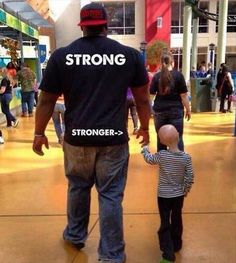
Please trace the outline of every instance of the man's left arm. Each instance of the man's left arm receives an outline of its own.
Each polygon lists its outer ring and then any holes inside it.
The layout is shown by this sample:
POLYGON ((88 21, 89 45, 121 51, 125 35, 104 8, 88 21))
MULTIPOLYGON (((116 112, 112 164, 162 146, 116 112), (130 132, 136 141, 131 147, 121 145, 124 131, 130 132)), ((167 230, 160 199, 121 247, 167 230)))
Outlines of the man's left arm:
POLYGON ((42 151, 42 147, 44 144, 47 149, 49 148, 47 136, 46 138, 45 134, 45 130, 50 119, 53 113, 54 107, 57 100, 59 96, 59 94, 50 93, 43 91, 41 91, 36 111, 35 122, 35 129, 33 147, 32 147, 34 152, 39 155, 44 155, 44 152, 42 151))

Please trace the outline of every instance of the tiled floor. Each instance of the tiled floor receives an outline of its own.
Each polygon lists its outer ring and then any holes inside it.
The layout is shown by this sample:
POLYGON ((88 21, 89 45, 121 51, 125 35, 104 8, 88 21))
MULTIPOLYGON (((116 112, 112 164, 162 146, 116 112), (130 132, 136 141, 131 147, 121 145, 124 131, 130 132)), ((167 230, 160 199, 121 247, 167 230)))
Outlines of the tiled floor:
MULTIPOLYGON (((97 248, 99 237, 97 205, 97 194, 93 190, 90 226, 90 234, 85 248, 80 253, 62 241, 62 232, 66 222, 66 195, 67 183, 63 173, 62 150, 56 142, 56 138, 51 123, 48 128, 47 133, 51 143, 50 151, 45 150, 45 157, 39 157, 32 152, 31 148, 34 119, 30 118, 21 118, 19 127, 15 129, 6 129, 1 126, 6 143, 0 147, 0 263, 97 263, 97 248)), ((190 123, 185 123, 185 141, 186 149, 192 156, 195 173, 195 183, 191 193, 185 200, 183 216, 184 222, 184 242, 182 251, 177 254, 177 263, 232 263, 236 262, 236 171, 235 167, 236 153, 236 137, 232 137, 234 125, 234 114, 202 113, 193 115, 190 123)), ((147 165, 142 159, 139 146, 135 138, 131 135, 130 147, 131 155, 128 179, 124 203, 124 217, 127 263, 157 263, 161 257, 156 234, 160 221, 157 212, 156 201, 157 167, 147 165)), ((154 151, 156 142, 153 123, 151 120, 151 150, 154 151)))

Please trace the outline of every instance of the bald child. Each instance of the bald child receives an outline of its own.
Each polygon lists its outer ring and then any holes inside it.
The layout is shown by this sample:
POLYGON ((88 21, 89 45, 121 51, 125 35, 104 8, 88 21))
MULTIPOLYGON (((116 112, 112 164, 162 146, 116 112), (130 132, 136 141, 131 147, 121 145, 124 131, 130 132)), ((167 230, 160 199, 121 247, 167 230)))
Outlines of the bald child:
POLYGON ((167 150, 162 150, 152 155, 149 151, 148 146, 144 146, 141 153, 142 153, 146 162, 153 165, 159 165, 158 201, 158 205, 161 222, 160 228, 158 232, 160 248, 163 253, 163 259, 159 262, 162 263, 175 262, 175 252, 178 252, 182 247, 182 235, 183 231, 182 214, 182 210, 184 198, 190 190, 193 183, 193 172, 191 158, 187 153, 180 151, 178 147, 179 135, 177 131, 173 125, 164 125, 159 130, 158 135, 161 143, 167 146, 167 150))

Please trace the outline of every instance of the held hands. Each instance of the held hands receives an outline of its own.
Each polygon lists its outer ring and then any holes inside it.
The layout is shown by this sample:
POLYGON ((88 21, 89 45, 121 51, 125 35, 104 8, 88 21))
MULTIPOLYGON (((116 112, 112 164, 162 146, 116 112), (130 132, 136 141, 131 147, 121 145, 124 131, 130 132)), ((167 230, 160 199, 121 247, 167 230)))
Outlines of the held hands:
POLYGON ((145 145, 141 147, 141 154, 143 154, 147 152, 149 152, 149 146, 147 145, 145 145))
POLYGON ((142 147, 149 144, 149 131, 150 130, 146 129, 139 128, 138 133, 137 131, 136 139, 139 139, 141 135, 141 137, 143 137, 142 141, 138 142, 140 143, 142 147))
POLYGON ((45 155, 44 154, 43 150, 42 152, 42 147, 44 144, 46 148, 49 149, 49 146, 47 137, 44 135, 40 135, 42 136, 35 136, 34 139, 32 148, 35 153, 41 156, 45 155))

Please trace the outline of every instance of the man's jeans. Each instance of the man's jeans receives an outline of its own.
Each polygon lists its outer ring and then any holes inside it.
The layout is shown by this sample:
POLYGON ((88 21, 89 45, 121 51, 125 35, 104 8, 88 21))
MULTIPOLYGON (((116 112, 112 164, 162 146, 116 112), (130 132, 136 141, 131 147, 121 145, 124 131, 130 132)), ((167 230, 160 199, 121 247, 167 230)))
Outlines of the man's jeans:
POLYGON ((125 256, 124 250, 125 246, 123 234, 123 217, 122 202, 126 183, 129 154, 128 144, 114 146, 100 147, 86 147, 72 146, 64 141, 64 152, 65 172, 69 183, 68 188, 68 195, 67 210, 68 224, 63 235, 65 239, 70 241, 75 244, 86 241, 88 234, 88 227, 90 211, 90 205, 91 187, 95 184, 98 193, 99 205, 100 233, 100 239, 98 251, 99 255, 99 259, 111 262, 118 263, 124 262, 125 256))
POLYGON ((65 108, 64 104, 58 103, 56 103, 54 108, 54 112, 53 113, 52 118, 54 125, 55 129, 59 142, 62 140, 62 135, 63 135, 65 130, 64 119, 65 108))
MULTIPOLYGON (((171 110, 160 112, 155 112, 154 117, 155 128, 157 133, 158 134, 159 129, 164 125, 168 124, 172 124, 175 127, 179 134, 179 142, 178 146, 181 151, 185 150, 184 149, 183 138, 183 125, 184 111, 181 109, 171 109, 171 110)), ((161 143, 158 135, 157 136, 157 140, 158 138, 157 145, 157 151, 163 150, 167 149, 167 147, 161 143)))
POLYGON ((34 95, 35 97, 34 91, 29 91, 31 92, 23 92, 21 93, 22 99, 22 111, 23 113, 27 113, 27 111, 30 115, 31 114, 33 113, 34 101, 34 95))
POLYGON ((12 114, 10 110, 10 103, 12 99, 12 94, 10 93, 6 93, 0 96, 1 104, 1 108, 2 112, 6 115, 7 124, 8 128, 10 126, 12 126, 12 121, 13 123, 16 119, 12 114))

